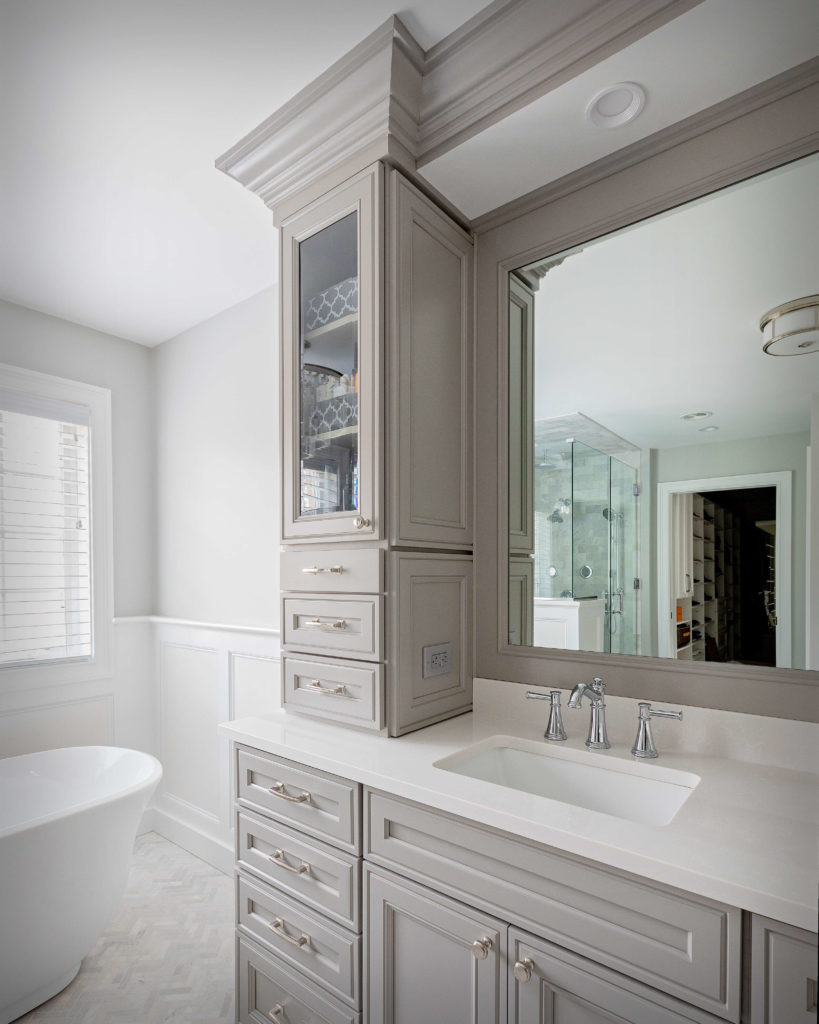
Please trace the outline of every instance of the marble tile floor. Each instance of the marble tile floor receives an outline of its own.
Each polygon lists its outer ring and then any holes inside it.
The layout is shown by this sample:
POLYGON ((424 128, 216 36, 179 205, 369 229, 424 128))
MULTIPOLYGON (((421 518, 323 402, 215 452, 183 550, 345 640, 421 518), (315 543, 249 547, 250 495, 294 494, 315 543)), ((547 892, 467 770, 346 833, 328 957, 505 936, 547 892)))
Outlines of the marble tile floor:
POLYGON ((152 832, 137 837, 128 883, 120 908, 84 962, 74 982, 51 1000, 18 1019, 15 1024, 222 1024, 235 1022, 234 1008, 233 879, 152 832))

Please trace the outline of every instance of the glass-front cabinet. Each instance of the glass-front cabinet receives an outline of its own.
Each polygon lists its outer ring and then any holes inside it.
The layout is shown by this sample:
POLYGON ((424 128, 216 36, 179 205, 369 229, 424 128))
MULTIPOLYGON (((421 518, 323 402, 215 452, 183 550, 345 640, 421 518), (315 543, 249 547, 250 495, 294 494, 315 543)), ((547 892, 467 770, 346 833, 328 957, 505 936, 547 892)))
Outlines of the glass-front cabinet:
POLYGON ((382 187, 380 173, 372 172, 324 198, 282 227, 283 332, 282 337, 284 435, 293 442, 284 444, 283 539, 372 539, 381 535, 377 493, 374 430, 377 399, 377 360, 379 329, 377 305, 379 255, 376 228, 382 187))

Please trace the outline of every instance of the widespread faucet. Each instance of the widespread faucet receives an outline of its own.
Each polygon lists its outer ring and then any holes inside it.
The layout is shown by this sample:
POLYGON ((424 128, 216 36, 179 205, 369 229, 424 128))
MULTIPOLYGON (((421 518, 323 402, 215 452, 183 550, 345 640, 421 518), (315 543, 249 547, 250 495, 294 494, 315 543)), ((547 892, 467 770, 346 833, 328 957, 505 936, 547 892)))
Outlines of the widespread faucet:
POLYGON ((589 697, 591 705, 591 714, 588 734, 585 744, 589 749, 609 749, 611 745, 607 737, 605 707, 605 685, 601 677, 594 677, 592 683, 580 682, 573 688, 568 703, 568 707, 576 709, 581 708, 583 696, 589 697))

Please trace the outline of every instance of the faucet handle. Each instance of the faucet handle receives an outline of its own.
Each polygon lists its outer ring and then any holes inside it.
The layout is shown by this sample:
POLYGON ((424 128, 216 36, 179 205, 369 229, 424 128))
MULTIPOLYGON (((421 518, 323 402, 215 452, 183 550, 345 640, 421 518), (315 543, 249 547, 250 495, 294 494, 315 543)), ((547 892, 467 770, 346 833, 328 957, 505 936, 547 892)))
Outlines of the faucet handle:
POLYGON ((632 755, 639 758, 658 758, 658 752, 654 744, 653 739, 650 720, 655 717, 670 718, 682 721, 683 717, 683 711, 671 711, 663 709, 652 709, 650 702, 638 702, 639 715, 637 736, 631 751, 632 755))
POLYGON ((561 690, 551 690, 548 695, 528 690, 526 695, 528 699, 535 699, 550 700, 551 704, 548 721, 544 737, 551 741, 565 741, 567 737, 563 723, 560 702, 561 690))

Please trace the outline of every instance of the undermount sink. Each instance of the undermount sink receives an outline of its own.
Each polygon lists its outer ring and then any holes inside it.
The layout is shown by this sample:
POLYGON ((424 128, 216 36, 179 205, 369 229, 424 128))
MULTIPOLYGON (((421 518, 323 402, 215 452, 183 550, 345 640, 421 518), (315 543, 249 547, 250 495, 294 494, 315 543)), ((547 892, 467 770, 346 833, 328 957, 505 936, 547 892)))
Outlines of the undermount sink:
POLYGON ((569 749, 559 749, 541 742, 497 734, 435 762, 435 767, 478 780, 645 824, 664 825, 669 823, 700 782, 699 776, 674 769, 627 762, 599 754, 569 749))

